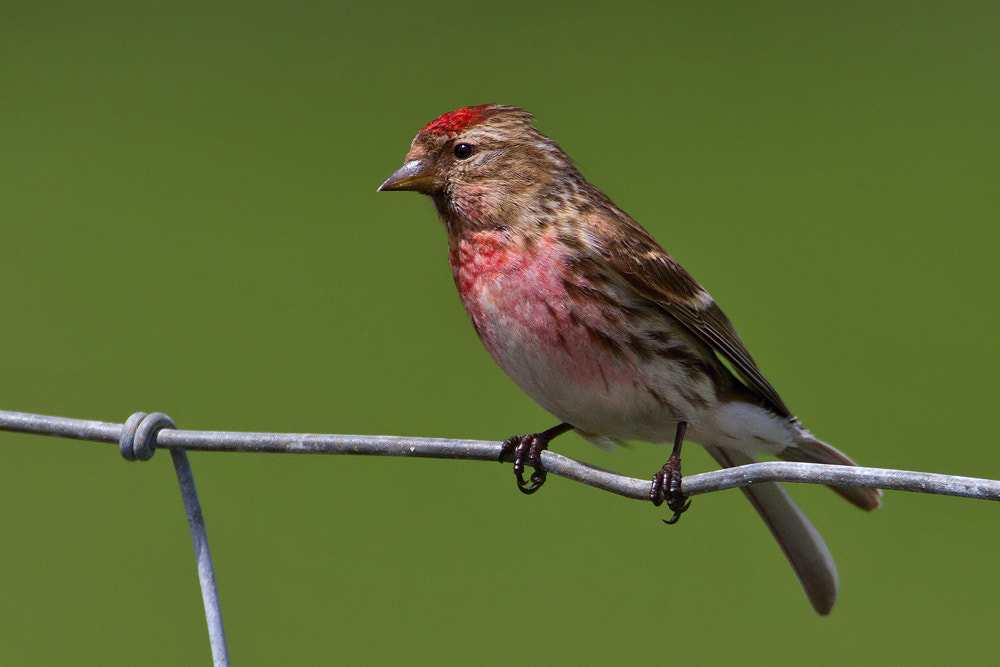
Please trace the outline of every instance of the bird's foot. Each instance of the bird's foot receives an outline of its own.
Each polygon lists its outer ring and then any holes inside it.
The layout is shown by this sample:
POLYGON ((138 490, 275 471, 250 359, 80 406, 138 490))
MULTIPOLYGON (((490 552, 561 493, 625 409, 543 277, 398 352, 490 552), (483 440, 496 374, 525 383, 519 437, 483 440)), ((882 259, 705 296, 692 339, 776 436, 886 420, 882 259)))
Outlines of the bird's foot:
POLYGON ((503 442, 498 460, 502 463, 513 454, 514 460, 514 470, 519 490, 526 494, 531 494, 535 492, 544 484, 547 475, 541 465, 541 452, 547 449, 550 441, 555 437, 573 428, 569 424, 563 423, 540 433, 512 436, 503 442), (525 481, 524 474, 526 464, 534 469, 529 479, 525 481))
POLYGON ((544 483, 546 479, 546 473, 541 467, 540 454, 548 447, 548 441, 541 438, 541 433, 513 436, 504 441, 499 459, 501 462, 512 454, 514 455, 514 472, 517 479, 518 488, 525 494, 531 494, 537 491, 544 483), (535 468, 528 482, 524 477, 525 465, 535 468))
POLYGON ((679 456, 672 455, 660 470, 653 477, 650 492, 650 499, 654 506, 659 506, 665 501, 669 509, 674 512, 672 518, 663 520, 666 524, 671 525, 675 524, 683 513, 690 507, 691 501, 683 493, 681 489, 682 476, 679 456))

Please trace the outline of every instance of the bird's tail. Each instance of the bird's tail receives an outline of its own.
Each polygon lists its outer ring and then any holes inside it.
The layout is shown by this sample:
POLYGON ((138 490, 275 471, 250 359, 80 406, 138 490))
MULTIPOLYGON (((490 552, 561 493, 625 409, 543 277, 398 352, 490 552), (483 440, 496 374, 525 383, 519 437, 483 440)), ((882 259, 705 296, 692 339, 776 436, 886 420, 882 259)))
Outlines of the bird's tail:
MULTIPOLYGON (((777 455, 781 458, 788 461, 853 466, 858 465, 847 456, 835 448, 815 438, 807 433, 803 433, 797 439, 796 446, 786 448, 777 455)), ((881 507, 881 490, 863 487, 839 486, 830 486, 830 488, 858 507, 870 511, 881 507)))
MULTIPOLYGON (((741 488, 772 533, 792 567, 812 606, 821 615, 829 614, 837 597, 838 587, 838 576, 835 563, 821 536, 783 488, 778 483, 761 483, 741 488)), ((708 453, 723 467, 731 467, 757 462, 753 457, 740 451, 707 446, 708 453)))

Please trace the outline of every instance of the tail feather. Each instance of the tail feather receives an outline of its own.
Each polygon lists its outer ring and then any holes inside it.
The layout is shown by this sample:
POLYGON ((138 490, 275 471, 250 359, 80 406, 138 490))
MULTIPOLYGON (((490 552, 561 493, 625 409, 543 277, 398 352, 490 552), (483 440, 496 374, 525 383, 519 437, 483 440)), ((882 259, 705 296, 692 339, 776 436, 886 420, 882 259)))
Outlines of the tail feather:
MULTIPOLYGON (((821 536, 783 488, 778 483, 762 483, 740 488, 767 525, 792 567, 813 608, 821 615, 829 614, 836 600, 839 580, 835 563, 821 536)), ((708 452, 723 467, 731 467, 757 462, 753 457, 742 452, 714 447, 707 447, 708 452)))
MULTIPOLYGON (((838 450, 806 433, 798 441, 794 447, 789 447, 780 452, 778 456, 783 459, 789 461, 850 466, 857 466, 855 462, 838 450)), ((880 490, 864 487, 840 486, 830 486, 830 488, 853 504, 865 510, 870 511, 880 507, 882 494, 880 490)))

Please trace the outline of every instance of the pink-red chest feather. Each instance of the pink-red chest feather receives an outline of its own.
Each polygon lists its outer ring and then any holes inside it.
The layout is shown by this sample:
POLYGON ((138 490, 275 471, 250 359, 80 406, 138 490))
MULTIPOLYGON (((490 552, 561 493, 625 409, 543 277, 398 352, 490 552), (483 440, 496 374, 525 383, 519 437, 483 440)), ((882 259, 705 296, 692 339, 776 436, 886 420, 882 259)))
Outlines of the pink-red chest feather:
POLYGON ((568 293, 565 281, 568 250, 550 234, 542 235, 529 244, 494 230, 465 233, 451 249, 450 262, 458 292, 481 340, 496 362, 528 393, 544 404, 532 390, 533 386, 554 381, 604 391, 628 374, 620 358, 595 354, 588 331, 614 329, 606 311, 597 304, 584 302, 568 293))
POLYGON ((512 329, 552 341, 558 338, 550 306, 559 303, 566 293, 556 277, 563 259, 559 247, 545 238, 529 246, 509 239, 501 232, 488 230, 465 234, 450 251, 450 261, 454 279, 461 299, 480 336, 491 352, 502 342, 496 339, 505 330, 512 329))

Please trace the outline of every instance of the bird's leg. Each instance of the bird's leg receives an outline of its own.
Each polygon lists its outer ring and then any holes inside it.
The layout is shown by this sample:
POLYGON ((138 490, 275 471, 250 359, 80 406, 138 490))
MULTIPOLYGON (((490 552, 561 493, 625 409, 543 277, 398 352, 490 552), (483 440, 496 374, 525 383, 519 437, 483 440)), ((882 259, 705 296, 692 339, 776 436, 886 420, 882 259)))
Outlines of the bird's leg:
POLYGON ((572 425, 565 422, 539 433, 513 436, 504 441, 498 459, 501 463, 512 454, 514 455, 514 470, 517 480, 518 487, 524 494, 531 494, 538 490, 546 480, 546 472, 542 469, 540 456, 542 451, 547 449, 549 442, 555 437, 573 429, 572 425), (531 474, 530 483, 523 476, 525 465, 533 467, 535 471, 531 474))
POLYGON ((659 472, 654 475, 650 492, 650 499, 656 507, 665 501, 674 514, 672 518, 663 522, 671 526, 678 521, 681 514, 689 508, 690 500, 681 492, 681 462, 680 455, 688 422, 680 421, 677 425, 674 444, 671 455, 659 472))

